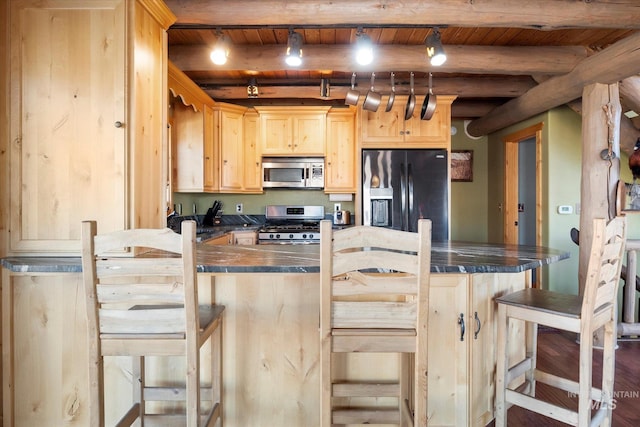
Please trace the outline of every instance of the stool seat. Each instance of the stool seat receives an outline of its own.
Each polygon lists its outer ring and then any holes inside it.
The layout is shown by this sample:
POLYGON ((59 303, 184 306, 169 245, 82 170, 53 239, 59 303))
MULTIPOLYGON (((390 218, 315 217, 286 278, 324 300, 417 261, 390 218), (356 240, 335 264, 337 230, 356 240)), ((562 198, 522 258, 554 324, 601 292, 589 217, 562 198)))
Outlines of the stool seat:
POLYGON ((496 298, 496 302, 518 307, 525 307, 541 311, 546 313, 578 319, 580 318, 582 305, 582 297, 577 295, 565 294, 534 288, 529 288, 496 298))

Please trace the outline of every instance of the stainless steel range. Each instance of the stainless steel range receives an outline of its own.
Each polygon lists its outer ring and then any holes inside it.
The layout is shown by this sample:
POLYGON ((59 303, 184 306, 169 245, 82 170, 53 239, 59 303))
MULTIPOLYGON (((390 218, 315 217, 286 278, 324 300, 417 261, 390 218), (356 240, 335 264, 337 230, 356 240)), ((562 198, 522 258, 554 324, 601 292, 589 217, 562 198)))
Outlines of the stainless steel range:
POLYGON ((282 205, 268 205, 266 208, 266 224, 258 230, 258 244, 316 244, 320 242, 319 221, 324 219, 324 206, 282 205))

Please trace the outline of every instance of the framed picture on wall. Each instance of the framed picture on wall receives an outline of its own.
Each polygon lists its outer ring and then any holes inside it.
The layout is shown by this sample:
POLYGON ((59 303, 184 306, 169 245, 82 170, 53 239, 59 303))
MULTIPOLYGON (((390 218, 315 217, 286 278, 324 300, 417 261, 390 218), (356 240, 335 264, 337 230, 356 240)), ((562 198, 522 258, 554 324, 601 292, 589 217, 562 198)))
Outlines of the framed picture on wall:
POLYGON ((473 150, 451 150, 451 180, 456 181, 469 182, 473 181, 473 150))

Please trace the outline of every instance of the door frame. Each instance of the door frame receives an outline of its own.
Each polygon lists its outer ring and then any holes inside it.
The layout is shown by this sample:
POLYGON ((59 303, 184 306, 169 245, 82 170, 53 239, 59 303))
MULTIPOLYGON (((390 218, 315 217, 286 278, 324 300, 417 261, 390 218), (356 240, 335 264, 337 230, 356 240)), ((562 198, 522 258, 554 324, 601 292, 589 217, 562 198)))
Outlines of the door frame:
MULTIPOLYGON (((518 157, 518 144, 535 136, 536 168, 535 190, 536 194, 536 211, 535 238, 537 247, 542 244, 542 135, 543 123, 539 123, 503 137, 505 147, 504 178, 504 206, 503 229, 503 243, 518 244, 518 230, 517 226, 518 216, 518 178, 519 174, 518 157)), ((535 274, 535 280, 534 287, 540 287, 540 274, 535 274)))

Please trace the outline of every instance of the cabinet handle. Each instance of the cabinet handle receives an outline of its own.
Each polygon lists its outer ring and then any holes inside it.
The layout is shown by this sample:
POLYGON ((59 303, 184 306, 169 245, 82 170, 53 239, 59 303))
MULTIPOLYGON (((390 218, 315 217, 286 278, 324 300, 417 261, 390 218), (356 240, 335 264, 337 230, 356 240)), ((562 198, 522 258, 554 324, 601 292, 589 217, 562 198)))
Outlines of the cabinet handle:
POLYGON ((120 128, 123 127, 123 123, 120 121, 116 121, 114 124, 116 128, 120 128))
POLYGON ((465 330, 465 326, 464 317, 463 313, 460 313, 458 320, 458 324, 460 325, 460 341, 464 341, 465 330))
POLYGON ((475 311, 474 315, 476 323, 477 328, 475 332, 474 333, 474 339, 477 339, 479 333, 481 329, 481 322, 478 316, 478 313, 476 312, 475 311))
POLYGON ((410 131, 405 131, 405 134, 408 135, 410 134, 410 131))

